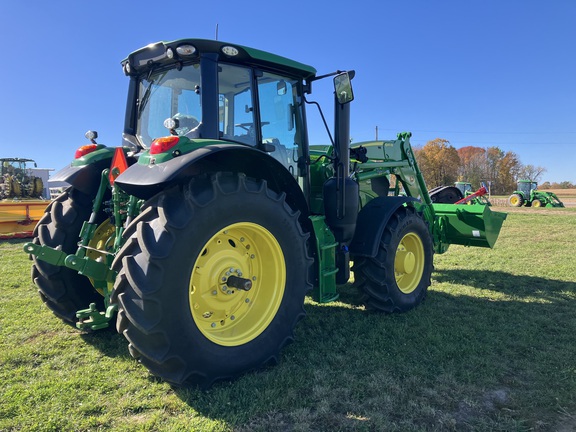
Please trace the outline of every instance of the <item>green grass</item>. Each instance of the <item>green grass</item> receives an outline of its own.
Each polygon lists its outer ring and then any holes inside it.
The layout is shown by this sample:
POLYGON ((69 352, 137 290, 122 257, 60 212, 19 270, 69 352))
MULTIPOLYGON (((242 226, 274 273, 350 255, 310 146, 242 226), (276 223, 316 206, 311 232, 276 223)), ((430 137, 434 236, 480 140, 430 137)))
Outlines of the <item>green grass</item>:
POLYGON ((281 364, 262 372, 245 375, 235 382, 218 384, 209 391, 175 389, 153 377, 129 355, 124 338, 111 331, 84 335, 57 320, 42 303, 30 280, 30 262, 22 251, 23 241, 0 241, 0 431, 23 430, 56 431, 121 430, 281 431, 530 430, 576 430, 576 268, 575 264, 576 207, 545 213, 510 212, 494 250, 452 246, 446 254, 436 256, 432 285, 425 303, 411 312, 397 316, 365 312, 353 287, 344 288, 339 302, 323 306, 307 299, 307 318, 297 327, 296 342, 283 351, 281 364))

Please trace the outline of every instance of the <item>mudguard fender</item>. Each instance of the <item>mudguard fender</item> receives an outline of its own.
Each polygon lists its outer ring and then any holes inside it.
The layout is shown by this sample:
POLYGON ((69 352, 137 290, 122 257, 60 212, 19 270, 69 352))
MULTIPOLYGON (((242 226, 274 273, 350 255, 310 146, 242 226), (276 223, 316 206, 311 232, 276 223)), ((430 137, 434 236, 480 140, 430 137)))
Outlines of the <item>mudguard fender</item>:
POLYGON ((265 179, 273 190, 287 193, 287 200, 293 208, 301 210, 303 214, 307 214, 307 205, 303 194, 297 182, 282 163, 266 153, 251 147, 237 144, 216 144, 203 147, 160 164, 134 164, 116 178, 115 182, 127 193, 142 199, 149 199, 157 193, 175 184, 186 181, 190 177, 204 173, 221 171, 242 172, 250 177, 265 179))
POLYGON ((378 247, 385 227, 391 217, 397 209, 407 203, 414 202, 419 202, 417 198, 400 196, 394 197, 382 196, 372 200, 359 212, 355 233, 352 242, 350 243, 349 250, 352 255, 375 257, 378 251, 378 247))
POLYGON ((52 176, 50 178, 48 183, 59 182, 64 182, 69 184, 83 193, 90 195, 95 195, 100 185, 102 171, 105 169, 110 167, 112 158, 110 157, 86 165, 76 166, 70 165, 62 169, 52 176))

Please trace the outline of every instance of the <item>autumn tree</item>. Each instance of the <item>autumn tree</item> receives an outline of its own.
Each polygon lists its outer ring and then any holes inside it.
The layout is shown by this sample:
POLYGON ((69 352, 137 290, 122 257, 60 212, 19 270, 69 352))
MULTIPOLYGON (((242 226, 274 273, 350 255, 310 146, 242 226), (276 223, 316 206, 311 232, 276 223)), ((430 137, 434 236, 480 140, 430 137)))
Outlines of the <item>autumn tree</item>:
POLYGON ((446 185, 451 185, 457 180, 458 172, 460 165, 460 158, 456 149, 450 144, 448 140, 438 138, 428 142, 420 149, 415 149, 415 154, 416 158, 429 189, 439 186, 446 185))
POLYGON ((516 190, 516 183, 519 176, 519 173, 522 167, 517 155, 513 152, 506 152, 497 165, 497 170, 496 183, 493 184, 492 192, 498 194, 506 194, 516 190))
POLYGON ((459 180, 469 182, 476 188, 480 187, 480 183, 487 179, 487 171, 486 150, 483 148, 471 146, 466 146, 457 150, 461 163, 458 172, 459 180))

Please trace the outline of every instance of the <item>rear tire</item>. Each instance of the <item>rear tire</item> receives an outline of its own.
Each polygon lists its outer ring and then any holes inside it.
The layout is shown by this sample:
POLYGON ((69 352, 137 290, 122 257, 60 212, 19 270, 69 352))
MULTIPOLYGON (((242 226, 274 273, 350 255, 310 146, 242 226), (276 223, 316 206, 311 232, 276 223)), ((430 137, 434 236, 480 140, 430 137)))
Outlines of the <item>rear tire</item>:
POLYGON ((377 254, 374 258, 368 257, 356 257, 353 268, 356 284, 363 294, 363 300, 368 308, 390 313, 397 312, 405 312, 415 307, 423 301, 431 281, 431 275, 433 268, 433 243, 427 225, 419 214, 409 207, 402 207, 392 216, 384 230, 377 254))
MULTIPOLYGON (((97 293, 89 279, 66 267, 52 265, 33 256, 32 280, 39 289, 39 294, 46 305, 60 318, 65 322, 72 325, 77 321, 76 314, 78 310, 87 308, 91 302, 96 304, 100 311, 103 307, 103 297, 97 293)), ((44 245, 61 250, 68 254, 76 253, 80 233, 83 223, 89 219, 92 207, 92 198, 73 188, 69 188, 49 204, 43 216, 35 228, 33 243, 39 245, 44 245)))
POLYGON ((293 331, 298 321, 304 317, 304 296, 311 287, 310 278, 312 261, 307 254, 307 235, 298 222, 299 212, 292 210, 284 200, 284 194, 278 194, 267 188, 266 182, 249 179, 243 175, 218 174, 192 179, 189 184, 160 193, 147 202, 143 211, 126 232, 127 242, 114 261, 113 268, 119 272, 111 302, 119 304, 117 330, 129 340, 129 352, 154 374, 177 386, 199 385, 208 388, 213 382, 233 378, 243 373, 277 362, 280 350, 293 339, 293 331), (231 275, 251 282, 252 286, 247 292, 229 285, 231 275))
POLYGON ((519 194, 513 194, 509 197, 508 201, 511 206, 517 207, 521 207, 524 203, 524 198, 519 194))

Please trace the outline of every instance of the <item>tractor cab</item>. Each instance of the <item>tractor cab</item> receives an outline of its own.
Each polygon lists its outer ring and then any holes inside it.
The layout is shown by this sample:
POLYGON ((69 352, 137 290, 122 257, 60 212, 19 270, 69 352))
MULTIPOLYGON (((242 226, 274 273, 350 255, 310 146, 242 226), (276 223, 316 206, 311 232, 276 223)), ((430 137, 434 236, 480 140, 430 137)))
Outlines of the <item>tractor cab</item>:
POLYGON ((298 162, 307 152, 307 139, 304 128, 302 99, 305 89, 302 81, 315 75, 315 69, 289 60, 256 51, 215 41, 194 40, 157 44, 132 53, 123 63, 124 72, 131 78, 124 138, 131 144, 146 150, 157 159, 168 149, 172 149, 172 157, 188 152, 192 149, 222 141, 251 147, 269 154, 283 165, 294 177, 303 176, 302 165, 299 172, 298 162), (278 72, 267 66, 271 61, 284 63, 285 67, 278 72))
POLYGON ((472 187, 471 183, 467 182, 455 182, 455 187, 459 189, 463 197, 465 197, 469 192, 469 194, 473 193, 472 187))
POLYGON ((535 182, 528 180, 519 180, 517 185, 518 191, 522 193, 522 195, 523 193, 525 198, 529 198, 532 190, 537 190, 537 182, 535 182))

